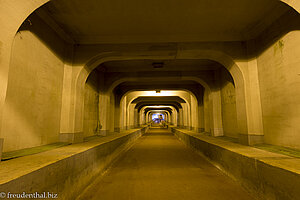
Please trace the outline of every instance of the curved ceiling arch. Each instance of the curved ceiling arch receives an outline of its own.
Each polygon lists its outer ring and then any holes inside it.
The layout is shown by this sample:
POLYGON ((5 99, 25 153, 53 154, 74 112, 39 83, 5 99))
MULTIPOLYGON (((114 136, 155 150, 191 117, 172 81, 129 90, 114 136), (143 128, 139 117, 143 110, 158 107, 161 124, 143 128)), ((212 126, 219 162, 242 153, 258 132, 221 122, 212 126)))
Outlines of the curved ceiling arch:
POLYGON ((140 103, 145 101, 150 102, 148 101, 152 102, 160 104, 160 103, 169 102, 174 102, 174 101, 178 103, 186 103, 186 99, 185 101, 182 97, 178 96, 159 96, 155 97, 151 96, 141 96, 136 98, 130 103, 136 103, 134 104, 140 103))
MULTIPOLYGON (((202 79, 198 77, 184 76, 180 76, 182 77, 150 77, 152 78, 137 77, 133 78, 133 77, 126 78, 122 78, 117 80, 111 84, 107 91, 110 93, 116 88, 121 85, 125 83, 141 83, 141 84, 149 82, 164 82, 166 89, 168 86, 167 82, 179 82, 179 84, 182 80, 183 84, 190 83, 190 84, 193 82, 200 85, 209 91, 211 91, 211 86, 206 82, 202 79)), ((183 88, 184 90, 188 90, 189 89, 183 88)), ((140 89, 144 89, 146 86, 143 88, 140 89)), ((131 87, 130 89, 127 91, 130 91, 131 87)), ((160 88, 156 88, 154 89, 158 89, 160 88)), ((154 87, 153 85, 152 89, 154 87)), ((171 88, 171 86, 168 87, 171 88)))
POLYGON ((184 91, 191 92, 192 95, 196 97, 197 100, 201 102, 203 98, 204 94, 204 89, 202 85, 195 81, 186 80, 178 81, 173 80, 175 81, 156 82, 155 79, 150 81, 144 82, 124 82, 119 85, 115 88, 114 93, 116 93, 121 97, 127 93, 134 91, 138 91, 157 90, 180 90, 184 91))
POLYGON ((164 107, 166 108, 145 108, 144 112, 147 113, 145 112, 152 111, 157 111, 158 112, 163 111, 167 111, 172 112, 172 109, 170 108, 164 107))
POLYGON ((173 101, 175 102, 169 101, 171 102, 166 102, 158 104, 157 103, 149 102, 141 102, 136 104, 135 109, 139 110, 138 111, 139 113, 141 109, 145 106, 173 106, 178 112, 180 108, 182 108, 181 104, 177 102, 173 101))
POLYGON ((143 106, 166 106, 170 105, 174 106, 177 111, 179 111, 180 108, 182 108, 181 103, 186 103, 182 98, 174 96, 175 97, 139 97, 135 99, 132 103, 136 103, 136 104, 135 108, 138 109, 139 112, 143 106))
MULTIPOLYGON (((135 91, 129 92, 121 98, 121 101, 122 103, 125 97, 129 97, 129 99, 125 98, 127 99, 126 107, 129 107, 130 104, 135 103, 139 103, 138 100, 135 102, 136 99, 140 99, 143 98, 144 100, 147 99, 155 99, 153 100, 159 103, 159 102, 163 102, 163 100, 169 101, 173 99, 181 103, 186 103, 189 108, 190 106, 190 100, 187 99, 191 97, 190 95, 191 93, 186 91, 178 90, 180 91, 173 90, 175 91, 161 91, 161 93, 157 93, 154 91, 135 91)), ((192 96, 195 98, 193 95, 192 96)))

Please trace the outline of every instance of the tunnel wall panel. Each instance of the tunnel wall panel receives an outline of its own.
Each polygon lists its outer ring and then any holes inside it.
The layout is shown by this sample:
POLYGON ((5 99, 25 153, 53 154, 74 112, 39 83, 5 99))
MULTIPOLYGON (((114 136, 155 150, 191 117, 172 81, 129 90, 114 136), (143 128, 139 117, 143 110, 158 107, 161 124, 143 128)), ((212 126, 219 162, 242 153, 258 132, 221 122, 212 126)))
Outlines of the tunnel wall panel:
POLYGON ((293 31, 284 36, 268 48, 260 55, 257 58, 259 81, 261 97, 264 133, 264 139, 266 143, 294 148, 300 149, 300 123, 299 125, 300 117, 300 59, 299 55, 300 47, 298 44, 300 43, 300 35, 299 31, 293 31))
POLYGON ((66 48, 65 44, 41 19, 36 16, 32 16, 29 20, 28 19, 16 34, 12 49, 12 54, 10 63, 9 78, 5 103, 1 135, 4 139, 4 151, 10 151, 58 142, 60 123, 60 116, 62 96, 62 91, 64 67, 64 56, 66 48))

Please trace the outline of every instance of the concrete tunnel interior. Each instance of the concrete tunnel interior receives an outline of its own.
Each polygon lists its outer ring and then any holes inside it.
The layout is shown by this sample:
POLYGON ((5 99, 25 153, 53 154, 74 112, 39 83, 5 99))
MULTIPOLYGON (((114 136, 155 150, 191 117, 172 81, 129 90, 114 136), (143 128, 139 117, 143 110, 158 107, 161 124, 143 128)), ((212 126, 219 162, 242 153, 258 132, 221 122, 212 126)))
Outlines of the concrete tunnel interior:
POLYGON ((94 0, 2 0, 0 4, 0 107, 0 198, 14 198, 6 195, 20 194, 24 191, 29 194, 49 191, 60 199, 95 199, 102 194, 108 199, 122 198, 145 199, 150 198, 179 199, 183 193, 192 199, 203 195, 208 198, 237 199, 298 199, 300 183, 300 78, 300 32, 300 2, 284 0, 231 0, 224 2, 219 0, 155 1, 142 3, 137 0, 122 1, 94 0), (205 171, 196 171, 201 169, 214 170, 212 180, 203 179, 222 191, 228 191, 223 197, 216 191, 196 189, 205 171), (165 186, 145 190, 136 185, 142 183, 151 185, 166 182, 165 191, 159 190, 165 186), (193 191, 180 188, 179 180, 187 183, 193 191), (173 181, 160 175, 176 173, 173 181), (133 171, 127 168, 131 162, 137 164, 133 171), (150 180, 142 176, 141 170, 145 170, 144 176, 156 177, 150 180), (108 169, 112 169, 108 176, 100 175, 108 169), (113 192, 120 183, 119 194, 113 192), (188 172, 184 172, 185 167, 195 169, 188 172), (129 182, 122 182, 119 173, 129 182), (223 180, 229 187, 219 185, 223 180), (232 195, 229 191, 237 191, 238 195, 232 195), (151 175, 158 167, 161 171, 151 175), (106 185, 105 180, 114 184, 106 185), (124 169, 124 174, 116 169, 124 169), (198 177, 197 181, 190 177, 198 177))

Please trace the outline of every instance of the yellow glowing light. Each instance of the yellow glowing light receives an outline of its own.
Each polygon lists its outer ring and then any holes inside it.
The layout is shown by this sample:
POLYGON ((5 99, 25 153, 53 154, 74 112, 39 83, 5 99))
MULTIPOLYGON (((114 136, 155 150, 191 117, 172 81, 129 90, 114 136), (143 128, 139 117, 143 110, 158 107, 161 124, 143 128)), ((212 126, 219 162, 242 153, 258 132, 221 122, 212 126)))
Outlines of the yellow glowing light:
POLYGON ((165 90, 161 90, 160 93, 157 93, 157 91, 145 91, 141 92, 140 96, 177 96, 179 95, 179 91, 173 91, 165 90))

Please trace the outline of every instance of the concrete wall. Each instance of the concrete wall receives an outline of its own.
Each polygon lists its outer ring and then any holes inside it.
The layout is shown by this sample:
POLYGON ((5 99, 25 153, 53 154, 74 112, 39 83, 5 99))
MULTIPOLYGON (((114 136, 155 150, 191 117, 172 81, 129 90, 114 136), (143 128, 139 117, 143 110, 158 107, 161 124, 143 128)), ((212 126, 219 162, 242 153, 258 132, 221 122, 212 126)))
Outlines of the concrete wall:
POLYGON ((30 21, 26 21, 15 36, 10 64, 9 79, 2 126, 1 135, 4 139, 4 151, 9 151, 57 142, 58 138, 60 123, 60 115, 62 92, 63 70, 64 62, 63 58, 65 51, 65 44, 49 27, 45 25, 41 19, 36 16, 31 16, 30 21))
POLYGON ((283 37, 267 49, 257 58, 259 81, 261 96, 262 109, 263 117, 264 137, 266 143, 285 146, 300 149, 300 123, 300 59, 299 55, 300 49, 300 35, 299 31, 293 31, 283 37))
POLYGON ((230 137, 238 138, 237 120, 236 101, 235 88, 233 80, 231 76, 228 72, 227 70, 222 68, 221 70, 220 68, 220 82, 221 94, 222 114, 222 118, 224 135, 230 137))
POLYGON ((98 79, 96 71, 93 71, 88 78, 85 87, 84 108, 84 123, 83 127, 84 133, 84 137, 92 136, 98 133, 100 129, 99 118, 99 107, 98 109, 99 103, 99 88, 98 79))

